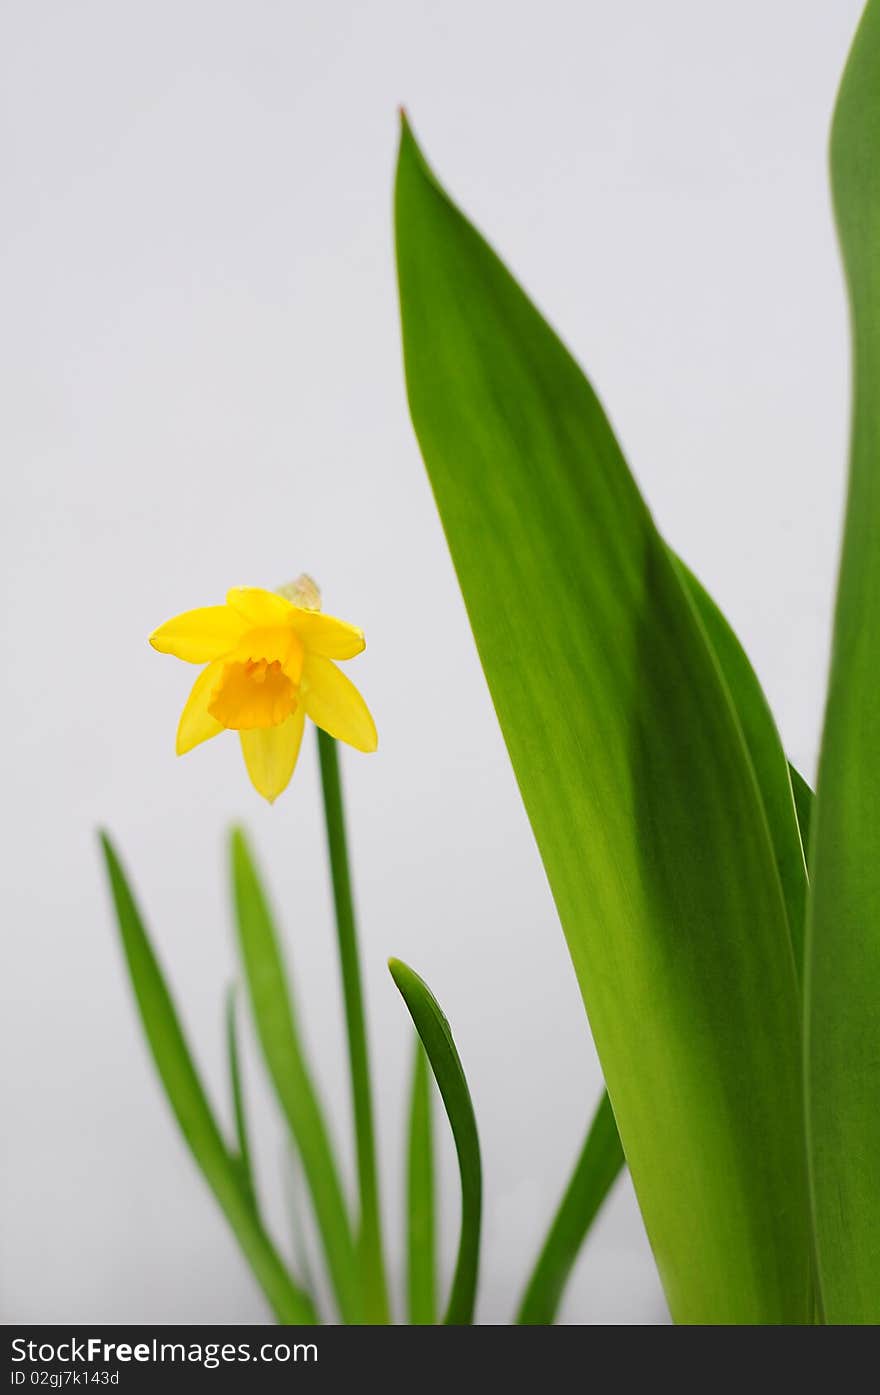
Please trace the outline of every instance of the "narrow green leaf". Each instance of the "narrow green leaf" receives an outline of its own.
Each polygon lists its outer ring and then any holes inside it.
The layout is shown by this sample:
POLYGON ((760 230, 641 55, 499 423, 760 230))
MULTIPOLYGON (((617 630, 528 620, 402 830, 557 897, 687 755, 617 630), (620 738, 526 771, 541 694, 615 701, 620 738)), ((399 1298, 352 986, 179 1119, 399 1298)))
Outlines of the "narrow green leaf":
POLYGON ((812 789, 794 766, 789 763, 789 772, 796 809, 801 839, 805 860, 809 867, 811 823, 815 797, 812 789))
POLYGON ((623 1152, 607 1092, 603 1092, 574 1171, 526 1289, 517 1318, 517 1323, 533 1325, 553 1323, 567 1280, 590 1227, 625 1163, 623 1152))
POLYGON ((757 676, 737 636, 714 601, 694 575, 679 558, 673 558, 696 607, 721 670, 740 723, 760 790, 785 900, 793 953, 799 977, 803 970, 803 946, 807 891, 806 865, 787 760, 774 718, 757 676))
POLYGON ((227 1058, 239 1161, 243 1180, 255 1210, 259 1210, 255 1191, 243 1094, 237 1035, 236 1012, 236 987, 231 983, 227 991, 226 1007, 227 1058))
POLYGON ((492 252, 442 191, 404 126, 396 187, 397 247, 406 376, 410 408, 499 720, 565 930, 638 1197, 673 1315, 679 1322, 802 1323, 812 1317, 811 1236, 803 1137, 800 1004, 785 908, 772 842, 739 722, 692 603, 641 499, 597 398, 573 360, 492 252))
POLYGON ((239 943, 253 1014, 266 1065, 303 1165, 323 1243, 326 1261, 344 1323, 356 1323, 362 1320, 360 1272, 348 1214, 328 1131, 300 1038, 274 920, 243 832, 235 829, 231 841, 232 876, 239 943))
POLYGON ((409 1011, 426 1053, 443 1101, 452 1131, 459 1165, 462 1198, 460 1239, 456 1265, 444 1322, 447 1326, 472 1324, 478 1277, 482 1192, 481 1159, 475 1116, 465 1076, 448 1022, 429 988, 415 972, 400 960, 390 959, 389 969, 409 1011))
POLYGON ((414 1055, 410 1101, 407 1160, 407 1286, 409 1322, 413 1325, 432 1325, 436 1323, 436 1249, 435 1194, 431 1086, 427 1057, 421 1043, 417 1038, 414 1055))
POLYGON ((312 1324, 317 1320, 310 1300, 291 1279, 259 1219, 236 1159, 227 1150, 194 1064, 174 1006, 127 878, 108 835, 100 835, 128 970, 146 1036, 161 1082, 186 1143, 228 1220, 242 1250, 275 1315, 281 1323, 312 1324))
POLYGON ((807 936, 807 1083, 810 1155, 821 1284, 827 1321, 845 1324, 880 1324, 880 873, 880 470, 880 0, 870 0, 864 11, 842 81, 832 129, 831 164, 833 198, 852 311, 853 409, 848 501, 836 609, 831 667, 811 844, 812 891, 807 936))
POLYGON ((310 1261, 303 1210, 303 1199, 304 1179, 301 1164, 292 1141, 285 1152, 285 1192, 289 1218, 294 1264, 301 1285, 319 1311, 316 1301, 316 1286, 310 1261))

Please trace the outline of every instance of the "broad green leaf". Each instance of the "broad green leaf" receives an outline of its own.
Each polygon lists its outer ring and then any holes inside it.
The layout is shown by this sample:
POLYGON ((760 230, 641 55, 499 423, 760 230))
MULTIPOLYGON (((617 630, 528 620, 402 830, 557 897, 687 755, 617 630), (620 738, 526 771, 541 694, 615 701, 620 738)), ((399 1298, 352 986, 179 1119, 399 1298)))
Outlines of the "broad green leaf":
POLYGON ((227 992, 226 1010, 227 1058, 239 1161, 243 1179, 255 1211, 258 1207, 252 1169, 247 1123, 242 1085, 236 1018, 236 985, 230 985, 227 992))
POLYGON ((231 842, 232 877, 239 944, 254 1018, 266 1065, 299 1155, 311 1195, 328 1269, 344 1323, 358 1323, 362 1316, 360 1275, 351 1226, 326 1123, 300 1038, 274 920, 244 834, 235 829, 231 842))
POLYGON ((789 763, 789 771, 795 803, 803 851, 808 867, 810 855, 810 836, 813 810, 815 797, 812 789, 796 768, 789 763))
POLYGON ((482 1196, 481 1160, 476 1122, 467 1083, 448 1022, 430 990, 421 978, 402 961, 390 959, 389 969, 410 1013, 440 1091, 452 1131, 459 1165, 462 1198, 460 1238, 456 1265, 444 1321, 448 1325, 468 1325, 472 1323, 478 1276, 482 1196))
POLYGON ((787 759, 772 713, 757 676, 738 638, 718 607, 699 581, 680 559, 673 558, 696 606, 721 670, 740 723, 758 783, 774 849, 778 871, 785 898, 792 948, 799 977, 803 968, 803 944, 807 891, 806 864, 787 759))
POLYGON ((492 252, 442 191, 404 126, 396 187, 397 246, 406 376, 410 408, 499 720, 565 930, 636 1191, 673 1315, 679 1322, 804 1322, 812 1316, 811 1239, 803 1135, 800 1006, 785 907, 769 830, 738 720, 692 604, 641 499, 597 398, 573 360, 492 252))
POLYGON ((842 81, 832 129, 831 160, 833 198, 850 299, 853 354, 853 411, 849 487, 827 704, 817 786, 811 849, 812 892, 807 937, 807 1075, 809 1140, 820 1276, 828 1322, 880 1324, 880 787, 880 182, 880 0, 869 0, 842 81))
POLYGON ((532 1325, 553 1323, 567 1280, 590 1227, 625 1163, 623 1152, 607 1092, 603 1092, 574 1171, 527 1286, 517 1318, 517 1323, 532 1325))
POLYGON ((100 835, 125 956, 145 1034, 166 1095, 188 1147, 220 1205, 279 1323, 310 1324, 317 1320, 309 1297, 294 1284, 261 1224, 238 1163, 226 1147, 190 1053, 173 1002, 124 871, 108 835, 100 835))
POLYGON ((407 1288, 409 1322, 413 1325, 433 1325, 436 1321, 436 1238, 433 1133, 431 1109, 431 1081, 426 1054, 421 1042, 417 1039, 414 1057, 410 1101, 407 1158, 407 1288))

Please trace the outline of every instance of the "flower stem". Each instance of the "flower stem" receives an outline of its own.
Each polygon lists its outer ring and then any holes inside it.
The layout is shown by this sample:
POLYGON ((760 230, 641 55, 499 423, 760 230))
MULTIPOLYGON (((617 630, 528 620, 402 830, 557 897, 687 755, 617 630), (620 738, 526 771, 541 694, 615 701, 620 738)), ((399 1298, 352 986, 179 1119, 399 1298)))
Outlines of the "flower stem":
POLYGON ((348 1038, 360 1201, 359 1251, 364 1285, 365 1315, 367 1323, 384 1324, 390 1320, 386 1279, 384 1269, 368 1050, 355 919, 346 839, 344 811, 336 740, 318 728, 317 733, 326 826, 330 860, 348 1038))

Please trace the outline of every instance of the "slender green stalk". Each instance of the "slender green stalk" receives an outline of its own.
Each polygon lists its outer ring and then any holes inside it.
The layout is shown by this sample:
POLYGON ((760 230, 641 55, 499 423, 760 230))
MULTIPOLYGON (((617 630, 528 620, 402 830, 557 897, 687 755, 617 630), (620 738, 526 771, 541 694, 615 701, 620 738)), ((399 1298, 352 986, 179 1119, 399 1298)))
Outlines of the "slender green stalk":
POLYGON ((322 786, 348 1037, 361 1214, 360 1221, 359 1247, 364 1283, 365 1316, 368 1323, 383 1324, 390 1320, 388 1296, 382 1251, 382 1242, 369 1062, 354 909, 347 848, 343 802, 336 741, 317 728, 322 786))

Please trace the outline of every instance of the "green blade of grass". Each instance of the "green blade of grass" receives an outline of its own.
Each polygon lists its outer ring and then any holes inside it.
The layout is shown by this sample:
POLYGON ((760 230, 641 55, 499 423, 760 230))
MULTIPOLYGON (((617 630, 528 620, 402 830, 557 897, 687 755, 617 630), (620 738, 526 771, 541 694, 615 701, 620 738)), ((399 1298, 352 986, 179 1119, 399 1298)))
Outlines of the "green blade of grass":
POLYGON ((740 724, 697 614, 644 505, 596 396, 573 360, 492 252, 440 188, 404 124, 396 185, 397 251, 406 377, 410 409, 493 700, 567 938, 644 1218, 673 1315, 679 1322, 809 1323, 813 1312, 810 1220, 804 1155, 799 992, 774 848, 740 724))
POLYGON ((468 1325, 472 1323, 477 1288, 482 1197, 482 1180, 479 1141, 473 1108, 465 1076, 448 1022, 428 986, 415 972, 400 960, 390 959, 389 969, 409 1011, 436 1080, 451 1127, 459 1165, 462 1198, 460 1238, 456 1265, 444 1321, 448 1325, 468 1325))
POLYGON ((757 676, 737 636, 716 604, 699 581, 680 559, 674 558, 692 598, 720 667, 740 723, 760 791, 774 849, 778 873, 785 898, 792 948, 799 977, 803 970, 803 947, 807 894, 807 874, 788 762, 772 713, 757 676))
POLYGON ((565 1286, 582 1245, 600 1208, 625 1164, 625 1159, 607 1092, 603 1092, 573 1173, 524 1294, 517 1318, 519 1324, 536 1325, 553 1323, 565 1286))
POLYGON ((821 1285, 828 1322, 880 1324, 880 867, 880 429, 880 0, 869 0, 843 76, 832 128, 831 165, 833 199, 850 300, 853 361, 853 408, 848 500, 836 607, 830 677, 811 838, 811 897, 807 936, 807 1030, 806 1061, 810 1153, 821 1285))
POLYGON ((232 983, 227 990, 226 1011, 227 1060, 239 1163, 245 1185, 255 1210, 259 1210, 255 1190, 243 1093, 236 1021, 236 988, 232 983))
POLYGON ((421 1040, 416 1040, 410 1097, 407 1155, 407 1292, 409 1321, 411 1325, 432 1325, 436 1323, 436 1241, 435 1196, 431 1085, 428 1062, 421 1040))
POLYGON ((313 1324, 317 1318, 310 1300, 292 1280, 260 1222, 237 1159, 231 1156, 222 1138, 191 1055, 172 1000, 126 875, 108 835, 102 833, 101 840, 123 948, 143 1027, 158 1074, 185 1141, 223 1211, 254 1274, 279 1322, 294 1324, 313 1324))
POLYGON ((231 841, 232 878, 238 938, 255 1024, 269 1075, 303 1165, 340 1314, 346 1323, 359 1323, 363 1317, 360 1272, 349 1217, 326 1123, 300 1038, 273 916, 253 859, 242 830, 234 830, 231 841))

